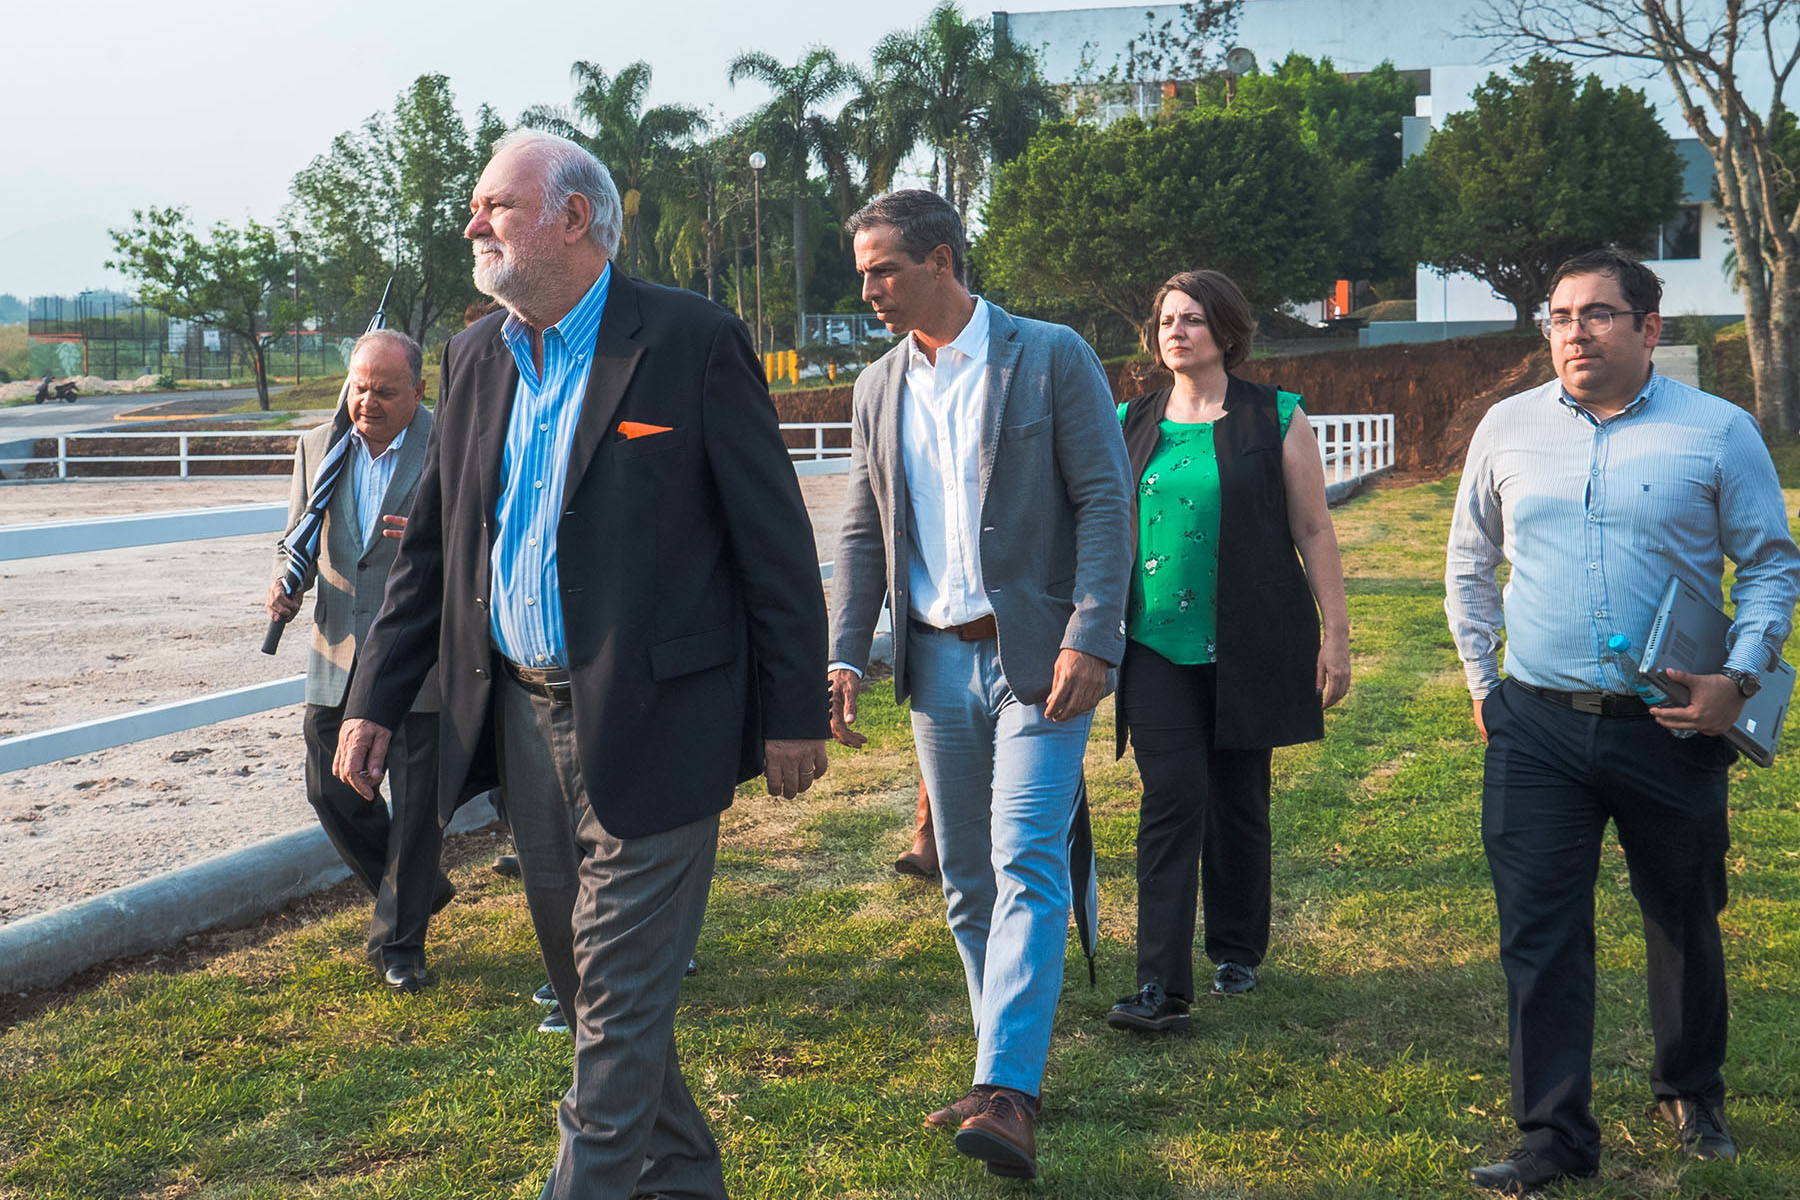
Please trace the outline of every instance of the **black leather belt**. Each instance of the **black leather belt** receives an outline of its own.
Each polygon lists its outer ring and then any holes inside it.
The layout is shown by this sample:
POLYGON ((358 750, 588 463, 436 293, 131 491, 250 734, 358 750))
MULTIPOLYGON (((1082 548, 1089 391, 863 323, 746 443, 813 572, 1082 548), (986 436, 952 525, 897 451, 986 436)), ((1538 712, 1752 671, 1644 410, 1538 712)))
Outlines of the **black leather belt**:
POLYGON ((1585 714, 1607 717, 1635 717, 1648 715, 1649 705, 1637 695, 1594 691, 1560 691, 1531 685, 1515 678, 1511 681, 1530 693, 1585 714))
POLYGON ((495 658, 507 675, 525 691, 550 700, 553 704, 566 705, 571 704, 571 677, 567 668, 533 668, 516 664, 502 655, 496 654, 495 658))
POLYGON ((975 641, 997 638, 997 624, 995 616, 991 613, 966 623, 947 627, 939 627, 909 616, 909 624, 920 632, 953 634, 965 641, 975 641))

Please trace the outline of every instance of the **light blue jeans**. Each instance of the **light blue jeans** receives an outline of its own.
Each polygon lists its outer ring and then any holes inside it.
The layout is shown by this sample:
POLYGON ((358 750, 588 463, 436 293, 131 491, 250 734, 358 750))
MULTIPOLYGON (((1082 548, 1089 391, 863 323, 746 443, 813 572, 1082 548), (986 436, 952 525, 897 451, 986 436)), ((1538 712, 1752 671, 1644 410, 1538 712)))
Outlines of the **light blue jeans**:
POLYGON ((1028 706, 1017 700, 1002 675, 995 640, 963 642, 953 633, 920 632, 916 624, 908 633, 908 673, 914 738, 931 805, 950 928, 964 964, 978 1045, 974 1081, 1039 1095, 1063 974, 1070 906, 1067 840, 1092 714, 1061 722, 1047 720, 1042 705, 1028 706))

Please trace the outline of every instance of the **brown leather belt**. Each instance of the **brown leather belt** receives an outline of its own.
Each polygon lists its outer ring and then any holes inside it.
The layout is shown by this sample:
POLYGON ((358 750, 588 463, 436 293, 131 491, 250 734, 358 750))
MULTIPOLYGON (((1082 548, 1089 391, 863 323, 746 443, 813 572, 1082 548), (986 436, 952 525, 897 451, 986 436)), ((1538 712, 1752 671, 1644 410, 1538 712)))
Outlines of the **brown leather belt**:
POLYGON ((997 638, 997 624, 995 616, 991 613, 966 623, 947 627, 936 626, 909 616, 909 623, 920 632, 954 634, 963 641, 976 641, 997 638))
POLYGON ((524 690, 532 694, 545 698, 558 705, 567 705, 571 703, 571 677, 567 668, 533 668, 516 664, 502 655, 496 654, 495 658, 506 674, 524 690))
POLYGON ((1582 713, 1607 717, 1635 717, 1648 715, 1649 705, 1637 695, 1592 691, 1561 691, 1538 687, 1515 678, 1511 681, 1532 694, 1582 713))

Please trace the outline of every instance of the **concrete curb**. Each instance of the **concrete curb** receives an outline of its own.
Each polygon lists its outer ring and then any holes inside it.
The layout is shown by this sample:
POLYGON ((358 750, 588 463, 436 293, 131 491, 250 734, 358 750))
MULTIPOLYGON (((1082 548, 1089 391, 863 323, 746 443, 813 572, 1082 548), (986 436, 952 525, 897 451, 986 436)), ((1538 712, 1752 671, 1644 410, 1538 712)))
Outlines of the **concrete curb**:
MULTIPOLYGON (((118 958, 164 949, 197 932, 245 923, 348 878, 349 873, 321 828, 315 826, 290 833, 82 901, 70 906, 0 927, 0 989, 13 991, 54 986, 89 967, 118 958)), ((445 831, 459 833, 483 827, 496 819, 491 803, 483 796, 463 806, 445 831)))

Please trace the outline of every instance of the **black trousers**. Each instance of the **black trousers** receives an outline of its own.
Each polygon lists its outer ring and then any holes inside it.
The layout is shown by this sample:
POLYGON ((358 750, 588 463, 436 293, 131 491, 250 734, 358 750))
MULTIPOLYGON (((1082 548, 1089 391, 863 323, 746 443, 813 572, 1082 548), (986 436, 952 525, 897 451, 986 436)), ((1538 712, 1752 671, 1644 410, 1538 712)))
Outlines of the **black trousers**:
POLYGON ((1259 965, 1267 953, 1271 909, 1270 749, 1218 749, 1213 743, 1217 672, 1213 665, 1178 665, 1134 641, 1128 643, 1118 703, 1125 712, 1143 788, 1137 843, 1138 919, 1138 984, 1159 983, 1169 994, 1192 1000, 1194 993, 1192 957, 1198 897, 1204 912, 1204 949, 1211 961, 1259 965))
POLYGON ((1677 740, 1647 716, 1612 718, 1581 714, 1508 680, 1486 698, 1482 713, 1488 732, 1481 827, 1498 905, 1501 959, 1508 983, 1509 1036, 1514 1116, 1528 1148, 1573 1169, 1597 1164, 1600 1132, 1591 1112, 1591 1061, 1595 1012, 1594 894, 1606 823, 1614 822, 1643 920, 1654 1052, 1649 1081, 1656 1098, 1693 1097, 1718 1105, 1725 1097, 1721 1072, 1727 1041, 1727 999, 1718 915, 1726 904, 1727 767, 1735 755, 1723 740, 1703 736, 1677 740))
POLYGON ((408 713, 394 734, 387 758, 386 787, 392 802, 392 815, 379 794, 369 803, 330 772, 344 713, 342 708, 308 704, 304 720, 307 797, 340 857, 376 899, 367 947, 369 958, 385 967, 421 963, 430 914, 455 892, 439 865, 442 833, 438 818, 438 713, 408 713))

